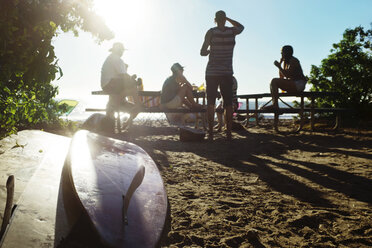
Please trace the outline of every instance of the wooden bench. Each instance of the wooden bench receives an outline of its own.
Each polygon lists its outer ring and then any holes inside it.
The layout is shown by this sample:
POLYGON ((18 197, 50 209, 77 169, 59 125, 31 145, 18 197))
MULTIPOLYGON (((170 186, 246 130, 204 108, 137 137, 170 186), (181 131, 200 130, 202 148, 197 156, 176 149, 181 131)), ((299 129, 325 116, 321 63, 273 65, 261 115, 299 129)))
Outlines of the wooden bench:
MULTIPOLYGON (((152 107, 144 107, 139 110, 140 113, 185 113, 183 114, 190 113, 202 113, 201 118, 202 124, 204 129, 206 129, 206 118, 205 114, 206 112, 206 108, 199 110, 185 109, 187 108, 181 109, 182 108, 176 109, 170 109, 158 106, 152 107)), ((148 99, 142 104, 145 104, 150 101, 156 98, 161 96, 161 91, 140 91, 137 93, 141 96, 148 97, 148 99)), ((201 105, 206 106, 206 92, 198 92, 194 91, 193 94, 195 99, 198 104, 201 99, 201 105)), ((115 116, 116 121, 116 125, 119 132, 121 131, 120 112, 128 112, 122 109, 118 109, 114 111, 118 114, 115 116)), ((104 112, 107 110, 104 108, 86 108, 85 111, 90 112, 104 112)), ((109 95, 103 91, 92 91, 91 94, 94 95, 109 95)), ((196 119, 195 124, 196 128, 198 125, 198 119, 196 119)))
POLYGON ((288 93, 279 93, 279 100, 289 108, 281 108, 277 110, 271 110, 259 109, 258 100, 264 98, 270 98, 270 100, 265 103, 264 106, 268 105, 272 101, 270 93, 259 94, 237 95, 238 99, 245 99, 246 103, 246 109, 240 109, 235 112, 242 114, 246 114, 246 126, 248 126, 249 118, 253 113, 257 126, 259 123, 258 113, 274 113, 274 127, 276 131, 279 131, 278 127, 279 121, 279 115, 284 114, 292 113, 293 114, 299 114, 300 118, 300 123, 295 132, 299 132, 304 126, 305 113, 310 113, 310 120, 311 130, 315 130, 315 113, 332 113, 336 114, 335 124, 332 129, 335 130, 339 127, 340 121, 340 114, 346 111, 350 111, 350 109, 342 108, 315 108, 315 99, 323 97, 338 97, 338 94, 333 92, 303 92, 294 94, 288 93), (300 98, 300 106, 296 108, 291 106, 282 99, 286 97, 293 97, 300 98), (249 105, 249 100, 254 98, 255 102, 255 108, 250 110, 249 105), (305 107, 305 98, 310 99, 310 107, 305 107))

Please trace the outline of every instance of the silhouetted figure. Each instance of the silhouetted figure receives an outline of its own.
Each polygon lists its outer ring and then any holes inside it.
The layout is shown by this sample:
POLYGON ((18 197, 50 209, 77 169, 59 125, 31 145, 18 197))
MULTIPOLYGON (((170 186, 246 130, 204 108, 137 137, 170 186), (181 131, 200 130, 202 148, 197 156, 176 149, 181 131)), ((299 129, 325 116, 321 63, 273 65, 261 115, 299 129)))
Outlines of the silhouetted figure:
POLYGON ((162 87, 161 102, 162 107, 173 109, 181 107, 184 103, 189 109, 202 109, 201 105, 195 102, 193 95, 192 89, 192 85, 188 81, 183 74, 184 68, 178 63, 176 63, 171 66, 172 75, 166 79, 162 87))
POLYGON ((215 13, 215 21, 218 26, 208 30, 205 36, 205 39, 200 52, 201 56, 205 56, 209 55, 209 61, 206 70, 206 86, 208 110, 208 126, 209 128, 208 139, 213 141, 213 132, 215 105, 218 85, 220 87, 220 91, 223 99, 226 121, 226 131, 227 139, 231 139, 232 118, 233 116, 232 100, 233 70, 232 64, 233 52, 235 44, 235 36, 241 33, 244 28, 240 23, 227 17, 224 11, 221 10, 215 13), (225 25, 226 21, 230 22, 234 27, 226 27, 225 25))
POLYGON ((125 49, 122 43, 118 42, 113 44, 113 47, 109 50, 111 53, 106 59, 102 67, 101 72, 101 86, 104 92, 109 93, 109 101, 106 110, 106 114, 109 118, 113 118, 114 110, 120 108, 130 113, 130 117, 127 123, 130 123, 133 118, 137 115, 140 104, 140 100, 138 96, 137 89, 136 75, 130 76, 127 72, 128 65, 124 63, 124 62, 121 58, 125 49), (126 101, 126 96, 132 96, 134 101, 134 105, 126 101))
POLYGON ((279 68, 279 74, 280 78, 276 78, 272 79, 270 86, 271 93, 273 102, 273 105, 266 107, 269 108, 278 109, 278 94, 279 94, 278 90, 279 88, 289 93, 295 93, 304 91, 306 84, 307 80, 303 73, 299 60, 293 56, 293 50, 292 46, 287 45, 283 47, 281 52, 282 56, 279 62, 274 60, 274 65, 279 68), (281 67, 283 62, 283 68, 281 67))
MULTIPOLYGON (((216 111, 218 123, 214 128, 215 128, 217 132, 221 132, 223 127, 225 126, 224 120, 223 117, 223 101, 217 106, 216 111)), ((233 75, 233 83, 232 90, 233 94, 232 98, 233 106, 232 104, 233 109, 233 113, 234 112, 238 109, 239 105, 237 97, 237 90, 238 86, 236 78, 233 75)))

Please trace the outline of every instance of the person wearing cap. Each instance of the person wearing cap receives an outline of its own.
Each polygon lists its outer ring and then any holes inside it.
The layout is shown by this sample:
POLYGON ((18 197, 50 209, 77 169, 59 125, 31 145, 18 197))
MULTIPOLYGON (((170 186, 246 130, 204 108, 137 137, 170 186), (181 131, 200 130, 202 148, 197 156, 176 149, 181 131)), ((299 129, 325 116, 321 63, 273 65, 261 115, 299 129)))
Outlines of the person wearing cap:
POLYGON ((124 62, 121 58, 125 49, 122 43, 116 42, 109 51, 111 52, 103 64, 101 71, 101 86, 104 92, 106 92, 109 96, 109 101, 107 105, 106 111, 106 115, 112 119, 114 115, 114 109, 118 108, 118 107, 130 112, 130 117, 127 123, 131 122, 135 118, 138 113, 137 109, 141 106, 139 97, 137 91, 137 83, 135 79, 137 75, 130 76, 127 72, 128 65, 124 63, 124 62), (126 96, 132 96, 134 101, 134 105, 126 101, 126 96))
POLYGON ((201 56, 209 56, 209 59, 206 70, 206 82, 208 122, 209 132, 208 130, 209 140, 213 140, 213 129, 214 121, 215 105, 217 94, 217 88, 220 87, 220 91, 222 96, 225 113, 226 125, 226 133, 227 139, 231 140, 231 133, 233 114, 232 90, 233 84, 233 69, 232 64, 233 52, 235 44, 235 36, 239 34, 244 30, 244 26, 238 22, 227 17, 224 11, 221 10, 216 12, 215 17, 215 22, 217 26, 208 30, 205 37, 200 53, 201 56), (229 27, 225 26, 227 20, 233 27, 229 27))
POLYGON ((173 109, 181 107, 184 103, 189 109, 201 109, 202 107, 201 105, 195 102, 193 95, 192 89, 192 85, 188 81, 183 74, 184 68, 178 63, 176 63, 171 66, 172 75, 166 79, 164 83, 162 88, 161 99, 161 106, 166 108, 173 109))

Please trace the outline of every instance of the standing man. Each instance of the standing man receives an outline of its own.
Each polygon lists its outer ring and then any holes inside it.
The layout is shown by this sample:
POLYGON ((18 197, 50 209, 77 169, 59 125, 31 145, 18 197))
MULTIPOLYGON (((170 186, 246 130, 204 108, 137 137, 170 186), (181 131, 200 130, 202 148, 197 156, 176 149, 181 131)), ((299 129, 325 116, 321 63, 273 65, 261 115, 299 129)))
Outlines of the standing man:
POLYGON ((206 69, 207 101, 207 109, 209 133, 208 140, 213 140, 213 130, 214 120, 215 104, 218 86, 220 87, 220 91, 223 99, 225 113, 226 127, 226 135, 228 140, 231 140, 231 133, 233 113, 232 102, 233 71, 232 64, 232 60, 235 43, 235 36, 241 33, 245 27, 240 23, 227 17, 224 11, 221 10, 215 13, 215 22, 218 26, 208 30, 205 36, 205 39, 200 52, 201 56, 205 56, 209 55, 209 61, 206 69), (225 25, 226 21, 230 22, 234 27, 226 27, 225 25))
POLYGON ((137 91, 137 82, 135 81, 136 75, 131 76, 127 73, 127 69, 128 65, 124 63, 124 62, 121 58, 125 49, 122 43, 116 42, 110 50, 111 54, 107 57, 102 67, 101 72, 101 86, 104 92, 109 93, 109 101, 107 105, 106 111, 106 115, 111 119, 113 119, 114 109, 122 108, 124 110, 130 112, 130 117, 127 123, 128 125, 134 119, 138 112, 138 108, 140 107, 140 100, 137 91), (132 96, 134 101, 135 105, 131 104, 126 101, 126 96, 132 96))

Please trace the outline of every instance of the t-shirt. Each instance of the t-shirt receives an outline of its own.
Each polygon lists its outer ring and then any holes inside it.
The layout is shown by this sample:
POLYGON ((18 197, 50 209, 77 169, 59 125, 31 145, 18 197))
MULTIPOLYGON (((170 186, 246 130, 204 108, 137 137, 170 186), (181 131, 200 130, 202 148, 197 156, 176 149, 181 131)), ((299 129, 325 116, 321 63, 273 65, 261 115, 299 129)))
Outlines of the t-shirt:
POLYGON ((161 103, 164 104, 165 104, 171 101, 177 94, 179 90, 179 85, 177 81, 176 82, 176 78, 173 74, 172 76, 168 77, 165 81, 162 88, 161 99, 161 103))
POLYGON ((102 67, 101 72, 101 86, 102 88, 108 84, 112 78, 117 78, 120 74, 124 74, 127 73, 127 69, 128 65, 124 63, 122 59, 117 54, 113 53, 111 53, 106 59, 102 67))
POLYGON ((217 26, 209 30, 212 34, 210 42, 210 48, 209 61, 206 70, 206 75, 233 75, 233 68, 232 64, 233 52, 235 45, 235 36, 243 31, 243 27, 225 27, 224 31, 220 30, 217 26))
POLYGON ((288 76, 288 78, 296 81, 299 80, 306 80, 306 77, 304 76, 302 68, 298 59, 292 56, 291 60, 290 58, 288 65, 287 63, 284 63, 284 69, 286 73, 288 76))

